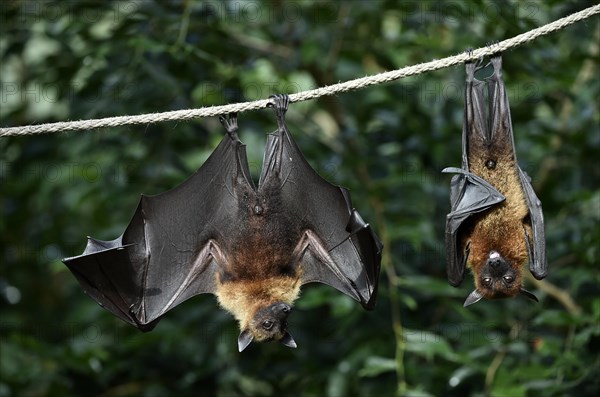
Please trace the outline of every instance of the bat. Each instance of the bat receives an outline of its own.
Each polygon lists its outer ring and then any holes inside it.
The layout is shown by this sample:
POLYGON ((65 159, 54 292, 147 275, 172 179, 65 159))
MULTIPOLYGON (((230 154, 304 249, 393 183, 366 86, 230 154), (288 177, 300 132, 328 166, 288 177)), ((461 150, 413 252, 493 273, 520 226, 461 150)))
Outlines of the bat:
POLYGON ((465 108, 462 141, 462 168, 447 167, 441 172, 457 174, 451 180, 450 191, 451 211, 446 217, 445 242, 448 281, 455 288, 462 283, 466 267, 471 269, 476 287, 468 296, 464 303, 465 307, 475 303, 483 298, 490 299, 513 297, 520 294, 537 301, 533 294, 522 287, 524 264, 528 262, 530 271, 536 279, 543 279, 547 274, 543 217, 541 204, 532 187, 530 178, 517 164, 508 99, 502 76, 502 59, 500 54, 494 54, 490 60, 495 72, 483 82, 474 77, 475 72, 483 68, 480 63, 466 62, 465 108), (488 99, 486 104, 486 90, 488 99))
POLYGON ((83 254, 63 260, 88 295, 113 314, 143 331, 151 331, 164 314, 192 296, 204 293, 214 293, 221 307, 233 315, 239 324, 238 348, 241 353, 252 341, 278 341, 287 347, 297 347, 287 328, 287 318, 303 284, 314 282, 324 283, 357 300, 369 311, 375 304, 383 245, 372 229, 352 206, 349 191, 324 180, 311 168, 293 139, 284 121, 289 102, 287 95, 272 96, 269 103, 276 113, 278 129, 268 136, 260 178, 256 189, 249 170, 245 147, 238 138, 237 118, 234 113, 220 119, 227 132, 218 146, 197 172, 172 190, 153 196, 143 195, 129 224, 121 236, 111 242, 89 238, 83 254))

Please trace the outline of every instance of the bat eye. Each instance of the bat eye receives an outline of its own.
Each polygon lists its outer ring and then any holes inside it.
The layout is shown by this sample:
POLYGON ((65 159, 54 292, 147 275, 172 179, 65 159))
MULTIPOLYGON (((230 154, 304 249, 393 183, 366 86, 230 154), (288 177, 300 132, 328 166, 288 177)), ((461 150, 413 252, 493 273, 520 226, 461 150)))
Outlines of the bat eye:
POLYGON ((485 278, 483 278, 482 281, 484 285, 489 286, 491 285, 491 280, 492 282, 491 278, 487 277, 485 278))
POLYGON ((508 283, 512 283, 514 281, 514 277, 510 276, 504 276, 504 281, 508 283))
POLYGON ((274 323, 273 322, 269 320, 266 320, 262 322, 262 326, 265 330, 269 330, 273 327, 274 323))

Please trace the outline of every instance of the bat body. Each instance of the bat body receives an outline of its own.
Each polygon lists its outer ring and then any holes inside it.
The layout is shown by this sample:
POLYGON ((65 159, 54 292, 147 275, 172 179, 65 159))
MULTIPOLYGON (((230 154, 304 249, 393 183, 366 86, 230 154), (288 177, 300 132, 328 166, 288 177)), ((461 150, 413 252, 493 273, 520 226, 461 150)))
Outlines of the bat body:
POLYGON ((286 346, 297 347, 287 328, 287 318, 303 284, 314 282, 325 283, 354 298, 369 310, 374 306, 380 267, 382 244, 369 226, 352 207, 348 190, 326 182, 310 167, 293 140, 284 122, 289 100, 287 96, 275 96, 270 103, 277 114, 278 130, 268 137, 259 185, 255 187, 249 172, 244 145, 238 140, 236 115, 220 119, 228 132, 215 151, 196 173, 174 189, 156 196, 143 196, 133 217, 122 236, 112 241, 104 241, 88 238, 88 245, 82 255, 64 260, 86 293, 115 315, 144 331, 151 330, 165 313, 190 297, 203 293, 215 293, 221 306, 236 318, 241 329, 238 345, 241 352, 252 341, 278 340, 286 346))
POLYGON ((463 155, 462 168, 447 168, 442 171, 456 173, 451 182, 451 210, 446 219, 446 241, 447 273, 450 284, 457 287, 462 281, 466 267, 470 268, 474 276, 475 288, 465 301, 465 307, 483 298, 492 299, 511 297, 522 294, 537 301, 534 295, 522 288, 524 263, 528 263, 531 273, 539 280, 547 275, 543 218, 540 202, 534 192, 529 178, 520 168, 517 162, 508 100, 502 76, 501 56, 497 54, 490 59, 495 71, 486 81, 477 80, 474 75, 478 68, 474 63, 466 63, 467 76, 465 95, 465 118, 463 130, 463 155))

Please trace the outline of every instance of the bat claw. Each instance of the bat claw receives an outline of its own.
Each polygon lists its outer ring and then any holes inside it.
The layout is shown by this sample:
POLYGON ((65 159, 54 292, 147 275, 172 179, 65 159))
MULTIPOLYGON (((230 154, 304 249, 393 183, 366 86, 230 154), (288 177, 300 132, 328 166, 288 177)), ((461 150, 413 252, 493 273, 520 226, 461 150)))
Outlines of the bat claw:
MULTIPOLYGON (((472 56, 474 49, 472 47, 468 47, 464 52, 469 58, 472 56)), ((474 62, 470 59, 465 62, 466 63, 471 63, 474 62)))
POLYGON ((283 115, 288 110, 289 104, 289 96, 286 94, 274 94, 269 97, 270 101, 269 100, 268 107, 274 108, 278 115, 283 115))
POLYGON ((230 137, 235 138, 237 135, 238 126, 237 119, 237 113, 230 113, 225 116, 219 116, 219 120, 227 132, 230 137))
MULTIPOLYGON (((474 67, 474 71, 481 69, 484 60, 483 56, 482 56, 477 59, 475 64, 474 67)), ((474 49, 472 47, 468 47, 464 52, 469 58, 473 56, 474 49)), ((474 60, 470 59, 466 61, 465 60, 465 64, 471 64, 475 61, 474 60)))
MULTIPOLYGON (((486 44, 488 48, 491 48, 496 47, 499 45, 499 41, 498 40, 494 40, 492 41, 491 41, 486 44)), ((499 57, 501 55, 501 51, 498 51, 494 53, 489 57, 492 59, 499 57)))

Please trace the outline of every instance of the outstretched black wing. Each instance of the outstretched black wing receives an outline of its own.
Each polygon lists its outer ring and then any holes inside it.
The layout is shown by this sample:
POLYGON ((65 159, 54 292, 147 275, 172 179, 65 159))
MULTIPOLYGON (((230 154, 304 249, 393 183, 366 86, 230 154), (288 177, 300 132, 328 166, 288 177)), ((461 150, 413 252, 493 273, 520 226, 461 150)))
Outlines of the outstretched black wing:
POLYGON ((102 241, 89 238, 87 246, 82 255, 62 260, 76 277, 85 292, 113 314, 145 331, 151 330, 162 314, 194 295, 215 292, 215 276, 218 266, 214 259, 215 253, 212 239, 231 233, 236 224, 233 218, 237 213, 238 204, 237 193, 240 185, 252 186, 245 150, 236 133, 237 121, 233 118, 227 121, 222 120, 229 131, 212 154, 196 173, 174 189, 155 196, 143 196, 130 222, 122 236, 112 241, 102 241))
POLYGON ((380 268, 382 244, 370 227, 352 206, 348 191, 341 187, 332 185, 318 175, 309 165, 291 136, 284 122, 284 118, 288 103, 287 95, 274 96, 272 102, 278 118, 278 130, 268 137, 263 166, 259 184, 259 191, 274 181, 280 184, 279 198, 282 202, 283 208, 297 221, 300 238, 295 253, 295 258, 302 270, 302 283, 317 282, 329 285, 360 302, 367 309, 374 308, 380 268))

